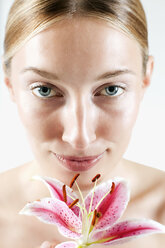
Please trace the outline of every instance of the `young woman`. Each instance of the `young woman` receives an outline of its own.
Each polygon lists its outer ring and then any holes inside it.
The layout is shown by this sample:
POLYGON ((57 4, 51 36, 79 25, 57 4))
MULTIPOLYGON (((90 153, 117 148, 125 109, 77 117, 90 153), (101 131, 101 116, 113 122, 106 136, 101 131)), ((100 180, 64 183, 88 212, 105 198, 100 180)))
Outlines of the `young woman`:
MULTIPOLYGON (((165 175, 161 171, 122 159, 127 147, 143 96, 150 83, 153 66, 153 58, 148 55, 148 43, 145 13, 139 0, 80 0, 51 0, 47 1, 39 0, 15 0, 9 14, 6 30, 4 60, 5 82, 9 90, 12 99, 17 105, 20 117, 25 127, 34 156, 34 161, 28 163, 0 175, 1 184, 0 191, 0 247, 25 248, 39 247, 46 240, 56 244, 66 240, 59 233, 55 227, 39 222, 36 218, 19 215, 19 212, 27 202, 48 196, 48 192, 40 182, 31 180, 32 176, 37 175, 53 177, 68 184, 77 171, 80 175, 79 179, 79 185, 84 195, 92 188, 91 180, 97 173, 101 174, 100 183, 116 176, 125 178, 130 184, 131 192, 131 199, 123 218, 151 218, 165 225, 165 199, 164 195, 165 183, 165 175)), ((165 236, 158 234, 133 241, 120 247, 136 247, 164 248, 165 236)))

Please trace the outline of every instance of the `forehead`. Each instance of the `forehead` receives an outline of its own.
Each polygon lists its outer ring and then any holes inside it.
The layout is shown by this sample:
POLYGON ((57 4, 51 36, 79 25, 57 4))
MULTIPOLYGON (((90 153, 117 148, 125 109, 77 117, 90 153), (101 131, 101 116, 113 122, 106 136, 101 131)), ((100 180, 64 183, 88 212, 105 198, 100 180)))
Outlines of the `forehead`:
POLYGON ((73 72, 73 76, 77 74, 81 74, 85 76, 98 70, 103 70, 108 68, 114 70, 119 67, 124 69, 137 70, 137 68, 142 69, 142 59, 140 46, 137 42, 117 28, 111 26, 106 22, 95 18, 85 17, 77 17, 75 18, 62 20, 36 35, 27 42, 16 54, 13 59, 13 64, 17 65, 17 68, 32 66, 30 67, 47 68, 51 71, 57 70, 59 74, 64 75, 66 70, 67 71, 73 72))

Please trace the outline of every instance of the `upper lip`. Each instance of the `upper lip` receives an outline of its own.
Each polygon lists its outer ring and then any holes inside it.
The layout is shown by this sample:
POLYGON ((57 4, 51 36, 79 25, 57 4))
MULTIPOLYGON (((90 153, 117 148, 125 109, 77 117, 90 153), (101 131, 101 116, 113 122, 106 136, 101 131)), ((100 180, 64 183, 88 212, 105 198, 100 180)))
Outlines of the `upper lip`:
POLYGON ((93 160, 103 155, 104 151, 103 153, 91 156, 72 156, 60 155, 55 153, 56 156, 63 159, 75 161, 82 161, 93 160))

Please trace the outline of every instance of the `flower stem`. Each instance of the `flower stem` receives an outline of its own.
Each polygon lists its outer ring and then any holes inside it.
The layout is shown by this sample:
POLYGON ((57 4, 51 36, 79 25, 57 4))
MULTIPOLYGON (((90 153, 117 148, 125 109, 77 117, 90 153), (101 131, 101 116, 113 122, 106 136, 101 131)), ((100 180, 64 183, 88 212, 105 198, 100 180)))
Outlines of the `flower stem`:
POLYGON ((97 183, 97 179, 94 184, 93 192, 92 193, 90 205, 88 213, 92 212, 91 211, 93 200, 95 192, 96 185, 97 183))
POLYGON ((75 182, 75 183, 79 192, 80 196, 82 200, 83 205, 83 209, 87 215, 87 211, 85 207, 85 203, 84 198, 80 189, 76 181, 75 182))
POLYGON ((101 199, 98 203, 96 207, 96 210, 98 208, 101 203, 106 197, 109 193, 110 194, 109 190, 101 199))

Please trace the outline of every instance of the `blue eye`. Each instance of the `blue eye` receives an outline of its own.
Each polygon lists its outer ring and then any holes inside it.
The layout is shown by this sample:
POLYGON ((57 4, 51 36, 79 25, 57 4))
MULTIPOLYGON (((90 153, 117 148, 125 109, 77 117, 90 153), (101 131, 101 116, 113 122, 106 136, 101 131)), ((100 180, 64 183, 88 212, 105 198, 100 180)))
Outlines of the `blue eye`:
POLYGON ((45 97, 48 97, 50 95, 51 91, 51 89, 47 87, 43 86, 44 87, 40 87, 38 90, 39 94, 45 97))
POLYGON ((122 94, 124 90, 122 87, 113 85, 114 86, 110 86, 106 87, 99 92, 99 95, 112 96, 117 96, 122 94))
POLYGON ((37 96, 45 98, 44 97, 46 98, 54 96, 56 93, 54 92, 53 91, 50 87, 44 86, 40 86, 35 88, 31 91, 37 96))
POLYGON ((55 96, 60 97, 58 96, 62 96, 59 92, 53 89, 52 88, 45 85, 35 85, 33 88, 33 85, 31 89, 33 93, 33 94, 41 98, 49 98, 55 96))

